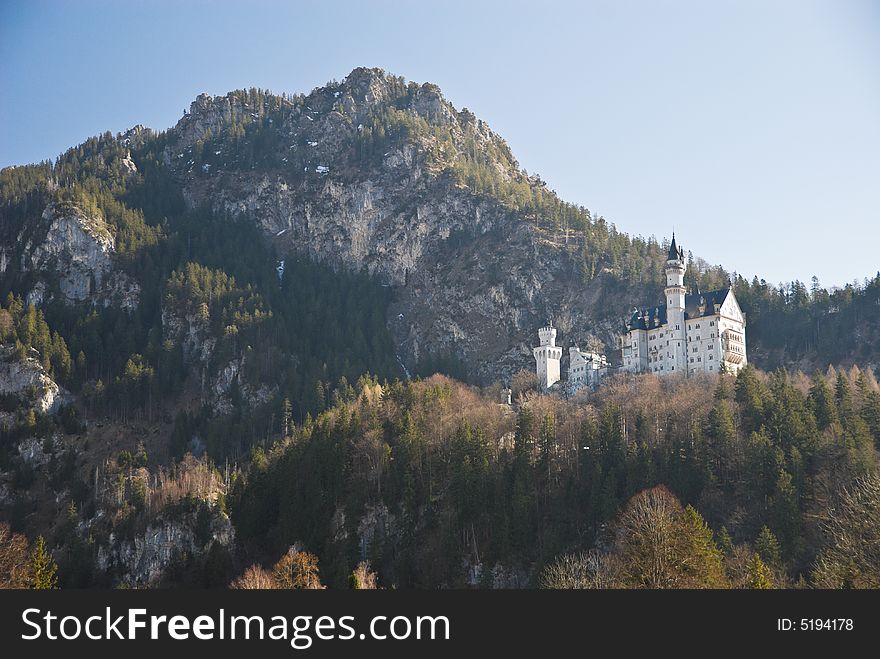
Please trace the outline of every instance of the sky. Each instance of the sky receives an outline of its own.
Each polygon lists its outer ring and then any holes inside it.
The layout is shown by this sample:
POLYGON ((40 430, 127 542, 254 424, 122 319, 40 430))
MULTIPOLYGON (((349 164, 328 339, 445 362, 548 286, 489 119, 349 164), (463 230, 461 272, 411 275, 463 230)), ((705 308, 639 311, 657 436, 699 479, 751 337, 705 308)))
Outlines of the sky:
POLYGON ((159 130, 173 126, 198 93, 224 94, 235 88, 259 87, 278 92, 306 92, 332 79, 341 80, 356 66, 375 66, 417 82, 435 82, 458 108, 468 107, 506 139, 523 168, 540 175, 565 200, 583 205, 629 234, 665 238, 674 230, 684 249, 750 278, 755 274, 771 283, 818 277, 824 286, 838 286, 878 273, 880 257, 880 0, 684 0, 532 1, 354 2, 188 1, 0 0, 0 167, 49 159, 92 135, 142 124, 159 130))

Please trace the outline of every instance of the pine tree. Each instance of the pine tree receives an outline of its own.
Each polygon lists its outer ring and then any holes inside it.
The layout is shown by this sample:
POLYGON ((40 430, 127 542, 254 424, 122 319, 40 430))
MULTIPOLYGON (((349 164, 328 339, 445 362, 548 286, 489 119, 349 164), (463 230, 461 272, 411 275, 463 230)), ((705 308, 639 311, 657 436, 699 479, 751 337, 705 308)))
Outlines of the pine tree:
POLYGON ((546 493, 549 497, 551 482, 552 454, 556 440, 556 430, 555 419, 552 414, 545 414, 543 418, 542 423, 539 440, 539 454, 537 468, 539 482, 543 485, 542 489, 546 489, 546 493))
POLYGON ((771 571, 756 552, 749 563, 748 574, 748 580, 749 588, 754 589, 773 589, 774 585, 772 579, 771 571))
POLYGON ((835 398, 837 402, 838 412, 841 422, 846 430, 852 430, 855 413, 851 389, 845 374, 842 371, 838 373, 835 388, 835 398))
POLYGON ((860 412, 862 418, 867 425, 874 438, 875 443, 880 447, 880 392, 876 391, 869 391, 864 397, 863 403, 860 412))
POLYGON ((781 550, 778 539, 767 526, 763 526, 755 541, 755 548, 760 558, 768 565, 774 568, 780 568, 782 564, 781 557, 781 550))
POLYGON ((813 375, 809 398, 816 420, 819 429, 822 431, 838 420, 837 410, 834 403, 833 397, 824 377, 818 371, 813 375))
POLYGON ((718 535, 718 546, 725 555, 730 555, 733 550, 733 541, 726 526, 722 526, 718 535))
POLYGON ((771 500, 771 513, 773 524, 781 540, 781 546, 784 553, 788 558, 793 557, 797 550, 801 521, 798 492, 794 486, 792 477, 787 471, 781 470, 778 476, 775 490, 771 500))
POLYGON ((686 567, 684 571, 689 572, 693 581, 689 587, 708 588, 724 588, 729 586, 723 570, 723 555, 714 540, 712 531, 697 510, 690 505, 685 508, 684 517, 682 524, 684 536, 687 540, 689 546, 683 561, 686 567))
POLYGON ((31 554, 31 583, 30 587, 33 589, 53 589, 57 588, 57 573, 58 567, 46 546, 44 538, 41 534, 37 539, 31 554))

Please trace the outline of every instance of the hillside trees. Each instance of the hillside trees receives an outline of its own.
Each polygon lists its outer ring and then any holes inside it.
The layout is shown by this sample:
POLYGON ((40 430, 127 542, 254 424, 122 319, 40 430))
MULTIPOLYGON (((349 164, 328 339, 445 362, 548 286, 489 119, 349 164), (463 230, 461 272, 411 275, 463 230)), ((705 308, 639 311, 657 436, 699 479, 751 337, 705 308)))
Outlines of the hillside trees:
POLYGON ((601 576, 583 560, 559 565, 554 581, 611 582, 633 587, 685 585, 752 587, 790 583, 808 572, 823 546, 814 512, 839 495, 839 488, 878 464, 875 448, 846 449, 833 426, 819 432, 807 396, 810 383, 804 376, 766 375, 750 368, 724 385, 644 378, 613 382, 579 402, 529 395, 516 414, 479 397, 467 388, 441 377, 382 386, 379 399, 362 383, 351 397, 293 430, 290 438, 252 466, 231 497, 232 516, 243 539, 280 549, 300 540, 320 557, 330 585, 344 587, 355 563, 366 555, 390 584, 405 585, 467 584, 460 558, 471 564, 542 565, 572 550, 611 547, 601 576), (381 534, 360 545, 355 520, 382 519, 381 534), (349 540, 341 544, 325 530, 340 522, 343 512, 349 540), (713 530, 724 528, 724 545, 734 558, 721 557, 713 530), (662 565, 651 563, 658 546, 662 565), (750 393, 760 392, 761 406, 750 393))

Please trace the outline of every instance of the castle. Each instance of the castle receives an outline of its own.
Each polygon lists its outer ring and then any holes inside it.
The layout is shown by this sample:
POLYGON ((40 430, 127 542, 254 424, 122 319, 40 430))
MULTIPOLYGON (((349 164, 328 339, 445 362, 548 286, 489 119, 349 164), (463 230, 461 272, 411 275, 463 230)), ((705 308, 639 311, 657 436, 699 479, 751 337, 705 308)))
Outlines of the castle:
MULTIPOLYGON (((664 375, 724 372, 734 373, 747 364, 745 329, 745 317, 730 287, 710 292, 689 294, 684 285, 686 266, 684 252, 677 246, 674 233, 665 266, 666 279, 665 296, 666 304, 634 311, 619 341, 620 364, 613 367, 605 355, 583 352, 573 346, 569 348, 570 363, 568 377, 565 386, 570 394, 586 386, 595 388, 607 374, 613 370, 635 373, 649 372, 664 375)), ((562 348, 556 345, 557 330, 549 323, 538 331, 540 345, 534 349, 539 387, 545 390, 560 382, 562 348)))

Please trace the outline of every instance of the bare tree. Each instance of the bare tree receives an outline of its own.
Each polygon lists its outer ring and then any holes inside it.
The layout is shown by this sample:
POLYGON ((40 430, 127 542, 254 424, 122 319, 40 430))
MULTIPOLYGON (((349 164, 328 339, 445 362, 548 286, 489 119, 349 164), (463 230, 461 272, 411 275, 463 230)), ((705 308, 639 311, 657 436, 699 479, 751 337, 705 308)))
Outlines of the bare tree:
POLYGON ((616 587, 616 563, 611 555, 602 553, 595 549, 586 552, 562 555, 544 569, 540 579, 541 588, 554 589, 607 589, 616 587))
POLYGON ((678 499, 662 485, 638 493, 632 497, 617 523, 617 537, 613 553, 620 562, 619 566, 621 583, 624 587, 647 588, 721 588, 729 585, 723 573, 721 554, 714 542, 711 531, 696 511, 690 507, 683 509, 678 499))
POLYGON ((260 565, 255 564, 251 566, 239 577, 230 584, 230 588, 237 589, 257 589, 261 590, 272 589, 276 589, 279 587, 276 583, 271 574, 260 565))
POLYGON ((29 549, 27 539, 21 534, 13 533, 7 523, 0 523, 0 589, 6 589, 27 588, 31 580, 31 569, 29 557, 29 549))
POLYGON ((287 589, 319 589, 323 588, 319 578, 318 558, 313 554, 303 551, 299 551, 293 546, 273 567, 273 578, 278 588, 287 589))
POLYGON ((352 587, 355 589, 363 589, 374 590, 378 588, 377 583, 377 576, 375 572, 371 570, 369 561, 361 561, 352 573, 351 577, 352 587))
POLYGON ((880 588, 880 477, 875 475, 857 480, 854 486, 844 490, 838 506, 830 510, 822 526, 829 537, 829 546, 819 555, 813 573, 813 583, 820 588, 880 588))

